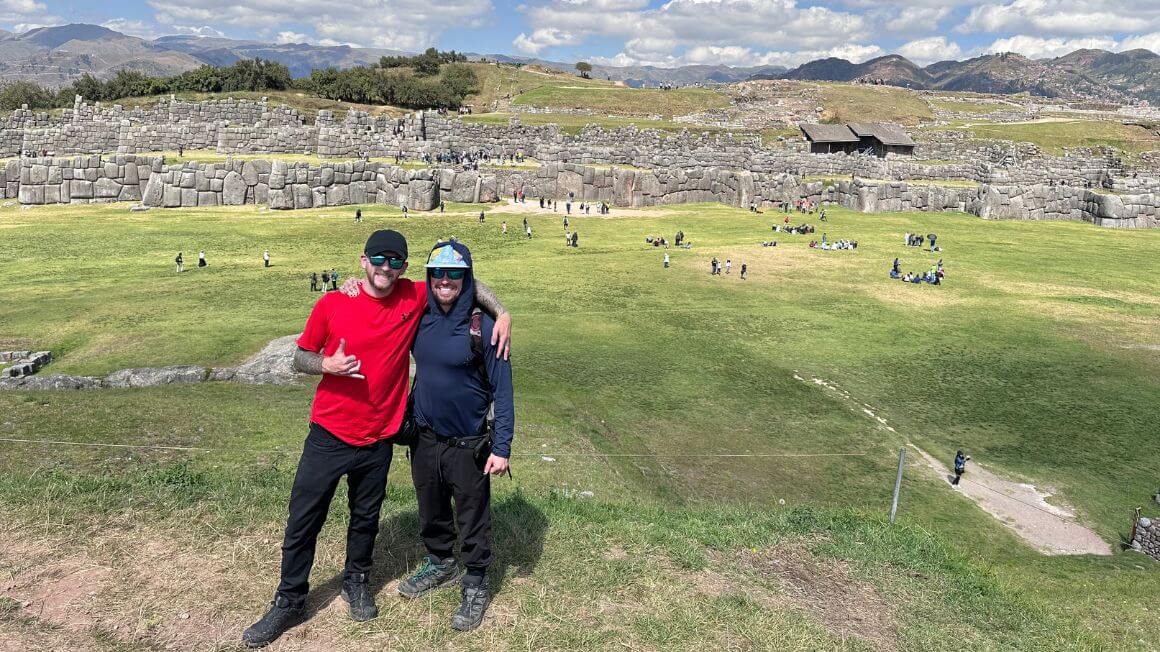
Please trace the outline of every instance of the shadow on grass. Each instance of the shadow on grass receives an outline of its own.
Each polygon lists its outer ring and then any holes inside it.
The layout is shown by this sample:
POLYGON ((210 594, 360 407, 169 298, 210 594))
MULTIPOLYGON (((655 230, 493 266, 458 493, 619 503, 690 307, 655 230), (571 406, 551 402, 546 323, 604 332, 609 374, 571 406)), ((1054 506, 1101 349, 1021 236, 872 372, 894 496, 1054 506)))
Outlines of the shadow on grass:
MULTIPOLYGON (((548 520, 541 510, 526 499, 520 490, 492 503, 492 534, 494 561, 488 572, 489 580, 494 593, 500 592, 514 566, 515 577, 527 577, 533 573, 542 555, 545 535, 548 528, 548 520)), ((408 574, 417 568, 426 552, 419 537, 419 520, 416 508, 408 508, 382 519, 375 547, 374 564, 369 582, 372 593, 380 604, 385 600, 397 597, 393 594, 381 595, 387 584, 408 574)), ((338 598, 342 587, 343 573, 341 572, 311 589, 307 603, 307 619, 312 618, 338 598)))

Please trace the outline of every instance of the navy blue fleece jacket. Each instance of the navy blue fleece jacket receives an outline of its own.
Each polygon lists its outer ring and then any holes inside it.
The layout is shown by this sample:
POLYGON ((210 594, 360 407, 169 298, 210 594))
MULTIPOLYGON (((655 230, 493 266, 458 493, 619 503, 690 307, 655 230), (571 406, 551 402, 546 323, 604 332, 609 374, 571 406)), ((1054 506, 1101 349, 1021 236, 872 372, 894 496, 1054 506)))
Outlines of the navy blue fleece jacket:
MULTIPOLYGON (((511 366, 509 361, 496 357, 491 341, 494 319, 484 313, 482 319, 483 360, 487 373, 485 380, 471 351, 470 323, 475 293, 473 273, 468 268, 459 297, 451 310, 445 313, 435 298, 428 278, 428 309, 421 319, 413 350, 416 366, 414 397, 415 416, 418 423, 446 437, 473 437, 481 434, 490 404, 495 401, 495 441, 491 452, 500 457, 510 457, 514 426, 514 405, 511 366)), ((460 243, 452 243, 453 247, 471 264, 471 256, 468 248, 460 243)))

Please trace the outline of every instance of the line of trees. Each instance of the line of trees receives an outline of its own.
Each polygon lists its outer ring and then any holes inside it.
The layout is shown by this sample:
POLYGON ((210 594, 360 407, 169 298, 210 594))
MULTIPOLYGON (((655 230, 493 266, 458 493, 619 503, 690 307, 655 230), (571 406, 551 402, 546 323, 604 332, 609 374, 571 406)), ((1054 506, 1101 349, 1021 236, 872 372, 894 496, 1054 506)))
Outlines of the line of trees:
POLYGON ((129 97, 151 96, 182 92, 215 92, 270 91, 300 89, 328 99, 367 104, 386 104, 408 108, 459 108, 467 95, 478 90, 478 80, 473 70, 464 64, 467 57, 454 51, 442 52, 430 48, 421 55, 381 57, 379 63, 342 70, 331 68, 314 70, 310 76, 294 80, 284 64, 260 59, 242 60, 225 67, 206 65, 171 77, 151 77, 138 71, 120 70, 109 80, 101 80, 88 73, 58 91, 25 81, 12 82, 0 87, 0 110, 12 110, 26 105, 33 110, 72 106, 75 94, 89 100, 106 101, 129 97))

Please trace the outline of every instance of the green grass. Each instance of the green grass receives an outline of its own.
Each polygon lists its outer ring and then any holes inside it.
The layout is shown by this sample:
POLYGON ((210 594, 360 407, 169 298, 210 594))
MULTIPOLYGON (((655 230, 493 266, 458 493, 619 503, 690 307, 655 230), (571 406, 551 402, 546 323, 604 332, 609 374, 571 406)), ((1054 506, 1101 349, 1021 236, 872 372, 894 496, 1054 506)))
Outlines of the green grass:
POLYGON ((479 81, 479 92, 468 97, 465 103, 472 105, 475 114, 494 110, 494 104, 499 100, 509 100, 523 93, 546 85, 592 87, 614 87, 612 82, 594 79, 584 79, 575 74, 546 69, 535 66, 523 66, 519 67, 509 64, 478 64, 471 64, 479 81))
POLYGON ((820 95, 823 108, 822 122, 833 123, 860 122, 893 122, 910 126, 933 120, 934 116, 929 104, 916 92, 898 87, 834 83, 820 83, 820 95))
POLYGON ((999 124, 973 125, 968 128, 977 138, 992 138, 1034 143, 1042 148, 1048 154, 1063 155, 1064 148, 1110 146, 1131 153, 1136 153, 1160 149, 1160 137, 1139 126, 1106 121, 1071 120, 1064 122, 1047 122, 1028 124, 999 124))
MULTIPOLYGON (((538 126, 553 124, 558 125, 561 131, 571 134, 578 134, 585 126, 594 125, 609 129, 616 129, 633 126, 639 129, 655 129, 667 132, 679 132, 686 129, 694 133, 706 132, 715 133, 731 131, 720 127, 711 127, 667 120, 656 120, 634 117, 599 115, 553 114, 518 114, 523 125, 538 126)), ((463 116, 463 121, 483 124, 507 126, 511 113, 492 113, 463 116)), ((735 129, 734 133, 744 133, 735 129)))
MULTIPOLYGON (((516 481, 497 483, 497 537, 510 564, 492 626, 478 643, 493 648, 847 649, 872 646, 856 636, 843 642, 826 619, 784 597, 795 593, 750 558, 804 547, 818 564, 873 588, 895 617, 894 643, 901 649, 1146 649, 1160 644, 1160 627, 1152 610, 1160 589, 1144 557, 1052 558, 1039 556, 975 506, 910 465, 898 527, 885 526, 898 447, 911 440, 946 460, 960 447, 994 470, 1052 488, 1110 543, 1127 535, 1131 510, 1155 493, 1160 352, 1160 339, 1159 232, 1102 230, 1080 223, 988 222, 957 214, 860 214, 829 207, 828 236, 859 239, 857 252, 810 251, 807 237, 782 237, 776 250, 758 246, 779 216, 710 205, 675 206, 609 219, 573 216, 582 246, 565 250, 559 242, 560 214, 530 214, 537 238, 501 237, 498 222, 523 219, 493 206, 483 227, 473 204, 403 220, 395 207, 365 206, 363 224, 353 224, 354 207, 276 213, 248 207, 129 213, 125 205, 0 208, 0 267, 15 281, 0 285, 0 348, 49 348, 57 359, 42 373, 102 373, 131 366, 237 363, 273 338, 298 331, 317 296, 307 292, 309 271, 335 266, 346 276, 355 272, 355 253, 373 228, 400 228, 420 258, 423 246, 453 233, 472 246, 479 272, 514 312, 517 400, 516 481), (903 231, 938 232, 949 277, 943 287, 903 286, 885 275, 895 255, 907 270, 930 266, 932 256, 901 245, 903 231), (672 251, 668 271, 643 236, 683 229, 696 246, 672 251), (171 260, 180 249, 190 261, 202 247, 211 266, 176 275, 171 260), (711 256, 734 261, 734 275, 718 279, 705 273, 711 256), (826 378, 855 397, 847 400, 795 376, 826 378), (863 403, 890 423, 893 433, 861 413, 863 403), (735 278, 742 260, 750 265, 749 281, 735 278), (264 248, 270 248, 274 267, 260 267, 264 248)), ((78 546, 127 573, 142 541, 166 540, 210 574, 189 596, 209 618, 242 625, 269 599, 288 487, 309 408, 311 386, 257 387, 212 383, 198 386, 83 392, 0 392, 0 438, 193 447, 191 451, 0 443, 0 515, 13 533, 70 555, 78 546)), ((441 626, 455 596, 392 606, 387 618, 359 628, 328 614, 315 626, 354 646, 473 649, 473 643, 448 637, 441 626)), ((415 561, 413 499, 401 457, 385 513, 383 563, 397 577, 415 561)), ((335 509, 320 560, 321 582, 341 566, 342 509, 335 509)), ((110 595, 111 612, 140 613, 142 606, 110 595)), ((166 640, 164 622, 142 633, 146 647, 166 640)))
POLYGON ((666 91, 657 89, 638 89, 627 87, 584 86, 569 83, 543 86, 522 93, 514 99, 513 104, 558 109, 585 109, 593 111, 597 115, 632 116, 648 116, 659 115, 666 118, 729 106, 729 97, 715 90, 704 88, 683 88, 666 91))
POLYGON ((989 102, 979 103, 966 101, 946 100, 930 100, 929 103, 932 108, 939 109, 950 112, 983 115, 995 112, 1006 111, 1016 111, 1021 110, 1021 107, 1006 103, 989 102))

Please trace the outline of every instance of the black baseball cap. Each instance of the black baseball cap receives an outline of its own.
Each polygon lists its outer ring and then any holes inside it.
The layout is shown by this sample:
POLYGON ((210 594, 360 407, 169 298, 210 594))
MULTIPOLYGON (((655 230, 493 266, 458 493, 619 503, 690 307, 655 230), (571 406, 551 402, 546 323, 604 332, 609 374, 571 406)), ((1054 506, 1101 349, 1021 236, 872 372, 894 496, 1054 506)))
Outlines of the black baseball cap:
POLYGON ((379 230, 372 233, 368 239, 364 248, 364 253, 369 256, 372 255, 378 255, 387 252, 394 252, 400 254, 403 258, 407 258, 408 254, 407 242, 404 236, 399 232, 392 230, 379 230))

